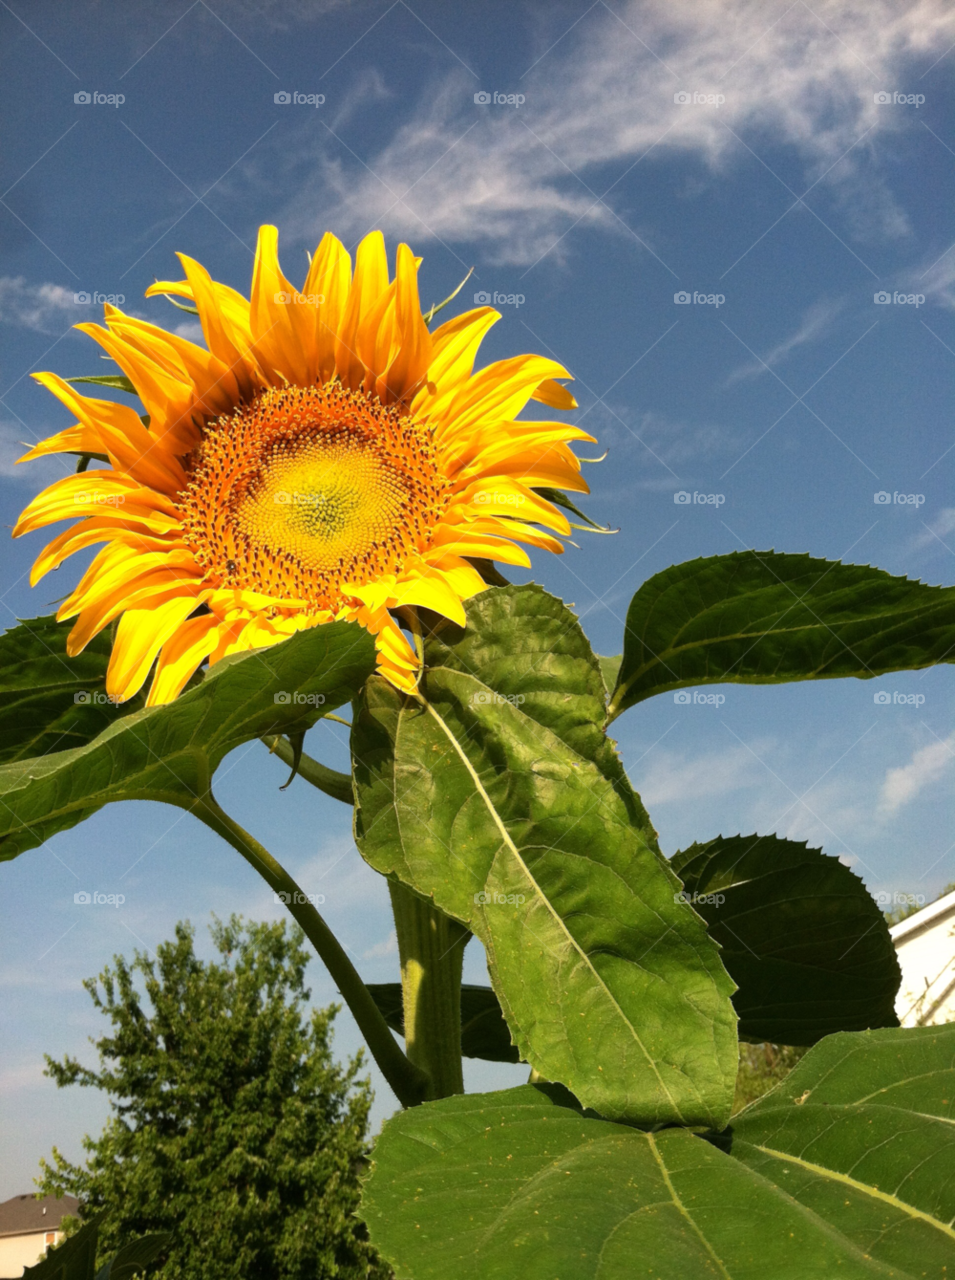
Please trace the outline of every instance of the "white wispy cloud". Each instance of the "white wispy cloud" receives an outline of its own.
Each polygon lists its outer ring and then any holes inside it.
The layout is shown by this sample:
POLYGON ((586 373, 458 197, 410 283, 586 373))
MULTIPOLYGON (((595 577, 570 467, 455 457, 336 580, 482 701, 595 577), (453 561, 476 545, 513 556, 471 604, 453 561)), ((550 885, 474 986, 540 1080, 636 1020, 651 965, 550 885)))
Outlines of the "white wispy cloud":
POLYGON ((762 745, 757 743, 756 752, 742 746, 723 751, 702 754, 689 758, 683 753, 658 751, 646 769, 634 769, 636 787, 647 806, 678 802, 682 804, 702 798, 721 795, 758 785, 765 779, 765 773, 756 754, 762 754, 762 745))
POLYGON ((76 303, 73 290, 51 283, 30 284, 23 276, 12 277, 4 276, 0 278, 0 322, 27 328, 42 333, 60 332, 68 326, 86 318, 85 309, 76 303))
POLYGON ((940 779, 955 767, 955 732, 948 739, 935 742, 916 750, 908 764, 888 769, 882 785, 879 801, 880 813, 891 815, 916 798, 922 790, 940 779))
POLYGON ((910 545, 910 550, 920 550, 930 547, 936 548, 943 547, 948 550, 952 550, 944 544, 946 537, 955 531, 955 506, 941 509, 930 523, 923 522, 924 531, 914 537, 910 545))
POLYGON ((801 156, 807 181, 839 186, 854 209, 865 203, 882 236, 904 233, 905 219, 867 168, 874 138, 913 125, 904 108, 876 104, 875 93, 898 88, 914 60, 943 54, 955 36, 955 12, 941 0, 919 0, 904 10, 890 0, 825 0, 821 3, 768 6, 755 0, 706 0, 681 6, 659 0, 633 0, 615 12, 600 4, 548 53, 559 31, 542 38, 540 61, 519 82, 527 103, 519 107, 474 104, 475 90, 489 89, 461 70, 423 89, 419 104, 382 150, 360 163, 327 134, 308 158, 314 173, 285 212, 282 224, 295 236, 312 244, 328 224, 355 238, 374 225, 393 235, 483 244, 490 260, 529 265, 548 252, 565 250, 564 235, 575 225, 596 225, 643 240, 654 253, 666 253, 641 227, 628 226, 597 169, 613 162, 621 172, 652 154, 693 154, 715 172, 734 155, 747 155, 742 137, 758 152, 770 140, 790 145, 801 156), (673 101, 681 93, 723 95, 719 106, 673 101))
POLYGON ((955 244, 943 256, 936 261, 924 272, 908 281, 908 286, 911 291, 923 293, 927 298, 949 309, 955 309, 955 244))
POLYGON ((833 321, 843 309, 842 302, 821 300, 808 308, 795 330, 758 359, 745 363, 730 373, 726 385, 731 385, 739 381, 766 373, 785 361, 794 350, 818 340, 829 332, 833 321))

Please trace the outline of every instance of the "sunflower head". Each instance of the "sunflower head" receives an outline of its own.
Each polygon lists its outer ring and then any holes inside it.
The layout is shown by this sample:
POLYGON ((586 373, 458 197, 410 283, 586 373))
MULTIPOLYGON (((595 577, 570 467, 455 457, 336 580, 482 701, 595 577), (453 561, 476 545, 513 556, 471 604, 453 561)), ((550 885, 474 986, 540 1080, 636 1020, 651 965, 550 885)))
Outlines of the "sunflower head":
POLYGON ((73 655, 115 618, 119 618, 106 687, 119 700, 134 696, 154 669, 148 702, 153 705, 174 699, 200 664, 279 642, 296 631, 335 619, 353 620, 376 635, 379 670, 401 690, 414 690, 420 664, 400 625, 417 605, 464 624, 462 602, 486 587, 473 559, 529 565, 522 543, 559 552, 570 527, 562 513, 536 490, 550 487, 587 492, 570 442, 593 437, 562 422, 516 420, 530 398, 563 410, 576 404, 557 379, 570 377, 558 363, 533 354, 514 357, 473 372, 478 346, 499 313, 482 306, 429 331, 418 300, 417 260, 405 244, 398 247, 395 277, 390 279, 383 237, 376 231, 359 243, 354 269, 345 247, 330 233, 319 244, 300 292, 287 281, 278 265, 276 229, 263 226, 259 235, 250 299, 213 280, 197 262, 180 254, 185 280, 156 282, 146 294, 178 294, 193 303, 203 328, 205 348, 107 305, 104 325, 78 325, 104 348, 134 385, 148 417, 125 405, 82 396, 54 373, 35 375, 78 419, 20 460, 57 453, 95 455, 109 463, 65 478, 45 489, 23 512, 13 536, 66 519, 80 518, 45 547, 32 569, 34 583, 76 550, 105 543, 59 611, 58 618, 76 618, 67 645, 73 655))

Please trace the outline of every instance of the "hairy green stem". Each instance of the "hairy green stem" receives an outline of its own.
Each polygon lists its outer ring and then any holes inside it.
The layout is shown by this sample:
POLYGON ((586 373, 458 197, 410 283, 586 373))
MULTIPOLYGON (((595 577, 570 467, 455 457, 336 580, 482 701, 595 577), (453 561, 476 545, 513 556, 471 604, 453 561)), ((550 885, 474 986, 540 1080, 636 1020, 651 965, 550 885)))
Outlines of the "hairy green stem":
POLYGON ((464 1093, 461 1045, 461 984, 463 953, 470 934, 464 927, 441 912, 433 904, 399 883, 390 880, 389 886, 394 914, 401 967, 405 1043, 408 1059, 430 1077, 429 1100, 464 1093))
POLYGON ((290 875, 266 849, 229 816, 208 792, 190 807, 190 811, 220 835, 247 860, 288 906, 289 911, 299 924, 325 965, 354 1017, 374 1058, 394 1093, 405 1107, 416 1105, 428 1095, 428 1078, 401 1049, 357 971, 328 925, 290 875))
MULTIPOLYGON (((298 763, 298 774, 318 789, 332 797, 350 805, 354 805, 354 797, 351 776, 330 768, 322 764, 303 752, 298 763)), ((294 763, 294 747, 283 735, 266 735, 262 740, 277 757, 291 767, 294 763)))

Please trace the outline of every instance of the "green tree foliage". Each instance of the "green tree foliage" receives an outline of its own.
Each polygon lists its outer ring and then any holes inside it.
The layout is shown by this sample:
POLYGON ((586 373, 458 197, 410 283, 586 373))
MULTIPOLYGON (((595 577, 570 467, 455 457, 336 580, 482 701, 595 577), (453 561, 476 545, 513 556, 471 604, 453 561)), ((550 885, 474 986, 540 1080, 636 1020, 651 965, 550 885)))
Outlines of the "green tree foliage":
POLYGON ((155 960, 137 952, 132 963, 121 957, 85 985, 97 1007, 110 1019, 113 1033, 96 1040, 100 1069, 92 1070, 69 1057, 58 1063, 47 1056, 48 1072, 60 1087, 74 1084, 101 1089, 110 1096, 113 1114, 100 1137, 84 1139, 87 1167, 73 1165, 54 1148, 52 1165, 43 1161, 42 1191, 78 1195, 84 1220, 99 1214, 98 1261, 147 1232, 171 1231, 174 1236, 157 1274, 168 1280, 359 1280, 384 1280, 390 1273, 377 1259, 356 1212, 371 1096, 367 1081, 358 1079, 361 1053, 343 1069, 330 1054, 335 1006, 307 1015, 304 975, 309 956, 299 929, 233 918, 210 929, 222 961, 205 963, 194 954, 194 929, 180 922, 173 940, 159 946, 155 960))

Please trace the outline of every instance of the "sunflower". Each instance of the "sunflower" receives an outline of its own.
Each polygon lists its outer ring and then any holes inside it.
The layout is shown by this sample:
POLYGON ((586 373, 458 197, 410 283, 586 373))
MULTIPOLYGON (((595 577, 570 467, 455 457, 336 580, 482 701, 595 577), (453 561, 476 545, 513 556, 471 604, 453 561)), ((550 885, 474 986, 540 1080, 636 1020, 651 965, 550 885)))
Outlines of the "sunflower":
POLYGON ((155 282, 146 295, 177 295, 191 301, 202 326, 205 348, 107 304, 104 325, 79 324, 125 373, 147 411, 84 396, 53 372, 33 375, 76 415, 74 425, 34 447, 21 461, 56 453, 88 454, 109 464, 69 476, 43 490, 22 513, 14 537, 67 518, 82 517, 47 545, 32 569, 33 585, 75 551, 105 542, 56 616, 76 619, 66 646, 72 656, 118 617, 106 688, 117 701, 134 697, 154 668, 148 704, 169 703, 204 662, 278 643, 299 630, 337 619, 355 621, 375 635, 379 669, 398 689, 413 691, 421 665, 401 626, 416 605, 464 625, 463 602, 487 587, 474 559, 529 566, 522 543, 559 553, 570 527, 562 512, 535 489, 588 491, 569 441, 594 439, 579 428, 553 421, 514 421, 531 398, 563 411, 577 404, 557 379, 570 377, 561 364, 537 355, 520 355, 472 372, 480 341, 500 314, 480 306, 428 332, 417 289, 418 258, 402 243, 390 281, 383 235, 373 231, 357 247, 355 267, 341 242, 328 232, 317 247, 301 292, 291 285, 279 269, 276 228, 264 225, 259 233, 249 300, 212 278, 198 262, 179 254, 186 279, 155 282))

